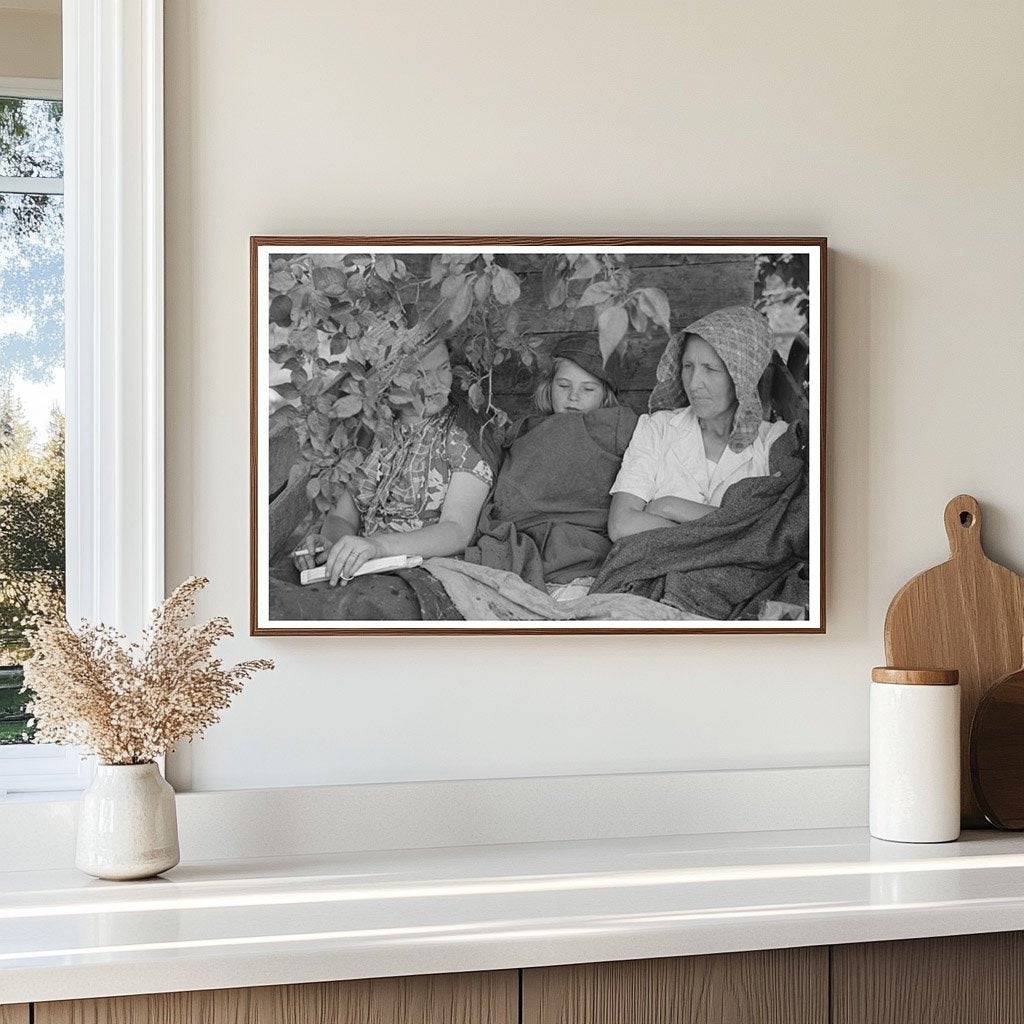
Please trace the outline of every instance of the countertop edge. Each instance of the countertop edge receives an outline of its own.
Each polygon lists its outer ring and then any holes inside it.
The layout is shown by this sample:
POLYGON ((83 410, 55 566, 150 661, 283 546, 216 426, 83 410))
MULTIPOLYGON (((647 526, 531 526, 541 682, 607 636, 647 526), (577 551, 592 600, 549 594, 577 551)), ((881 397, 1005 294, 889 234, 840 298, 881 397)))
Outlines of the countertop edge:
POLYGON ((509 969, 1024 930, 1024 836, 975 832, 957 843, 910 847, 872 840, 862 828, 726 835, 700 835, 339 855, 335 857, 187 864, 164 878, 133 886, 92 881, 75 872, 11 873, 0 907, 0 1004, 509 969))
POLYGON ((0 1003, 24 1003, 173 992, 340 981, 371 978, 535 968, 570 964, 632 960, 1000 932, 1024 930, 1024 899, 977 905, 844 911, 826 914, 744 917, 668 927, 642 923, 615 930, 576 928, 554 921, 518 936, 481 933, 468 940, 441 939, 433 943, 386 942, 357 949, 242 951, 230 954, 154 958, 145 962, 17 967, 0 971, 0 1003))

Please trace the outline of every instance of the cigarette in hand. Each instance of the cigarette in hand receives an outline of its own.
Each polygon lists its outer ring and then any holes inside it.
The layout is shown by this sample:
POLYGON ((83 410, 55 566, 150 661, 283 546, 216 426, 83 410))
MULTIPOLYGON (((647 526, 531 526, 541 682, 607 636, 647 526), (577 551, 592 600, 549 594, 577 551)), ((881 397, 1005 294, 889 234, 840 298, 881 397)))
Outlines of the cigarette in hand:
MULTIPOLYGON (((307 549, 303 548, 293 552, 293 557, 308 556, 312 553, 307 549)), ((325 552, 325 547, 321 546, 317 546, 313 551, 312 554, 319 554, 325 552)))

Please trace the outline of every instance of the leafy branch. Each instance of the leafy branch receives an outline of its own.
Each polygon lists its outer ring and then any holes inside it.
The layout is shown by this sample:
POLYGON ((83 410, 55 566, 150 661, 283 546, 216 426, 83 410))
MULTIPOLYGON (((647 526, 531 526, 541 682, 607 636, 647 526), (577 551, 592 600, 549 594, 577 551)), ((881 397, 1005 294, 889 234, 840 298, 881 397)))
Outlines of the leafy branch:
POLYGON ((625 346, 630 326, 639 335, 669 330, 669 300, 660 288, 631 286, 631 273, 622 254, 503 254, 459 252, 404 259, 392 254, 302 254, 274 256, 270 268, 270 353, 275 400, 272 416, 295 428, 303 458, 310 467, 306 493, 320 512, 327 512, 358 476, 374 438, 390 428, 405 410, 421 415, 425 401, 415 368, 432 347, 446 341, 452 350, 454 379, 470 407, 482 417, 485 429, 500 433, 509 423, 509 414, 495 402, 495 370, 515 360, 528 369, 538 361, 537 342, 521 330, 521 307, 525 280, 539 273, 544 303, 549 310, 592 308, 603 357, 625 346))

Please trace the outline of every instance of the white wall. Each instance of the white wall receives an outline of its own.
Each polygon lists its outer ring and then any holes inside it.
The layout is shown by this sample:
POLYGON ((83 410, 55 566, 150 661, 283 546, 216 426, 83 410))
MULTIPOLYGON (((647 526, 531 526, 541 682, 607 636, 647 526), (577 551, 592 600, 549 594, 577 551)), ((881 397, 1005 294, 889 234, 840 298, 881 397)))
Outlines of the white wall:
POLYGON ((830 286, 828 635, 822 636, 237 639, 231 656, 274 656, 278 672, 255 681, 191 757, 196 789, 568 773, 856 763, 866 760, 866 687, 870 666, 882 661, 881 626, 889 596, 910 574, 946 557, 942 510, 948 497, 967 490, 983 501, 989 554, 1024 568, 1024 289, 1024 176, 1024 7, 1018 3, 866 0, 860 4, 685 2, 355 2, 254 0, 167 1, 168 477, 168 583, 198 571, 214 580, 204 611, 225 611, 244 633, 247 616, 247 238, 257 233, 827 234, 833 248, 830 286))

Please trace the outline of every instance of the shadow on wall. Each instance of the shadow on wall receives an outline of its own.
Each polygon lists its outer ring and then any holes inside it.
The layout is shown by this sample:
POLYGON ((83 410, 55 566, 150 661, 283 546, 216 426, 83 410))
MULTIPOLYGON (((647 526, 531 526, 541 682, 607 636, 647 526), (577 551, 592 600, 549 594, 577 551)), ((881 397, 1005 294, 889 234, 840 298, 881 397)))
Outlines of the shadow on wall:
MULTIPOLYGON (((885 306, 885 280, 878 268, 838 250, 829 249, 827 312, 830 342, 826 372, 827 412, 827 460, 825 471, 827 565, 834 571, 825 574, 826 600, 832 622, 841 622, 851 635, 873 634, 881 637, 881 622, 869 623, 871 575, 867 561, 855 554, 869 551, 870 509, 871 505, 869 457, 872 433, 871 373, 874 326, 871 312, 885 306), (831 329, 836 324, 852 325, 845 337, 831 329)), ((879 605, 884 612, 888 599, 879 605)))

